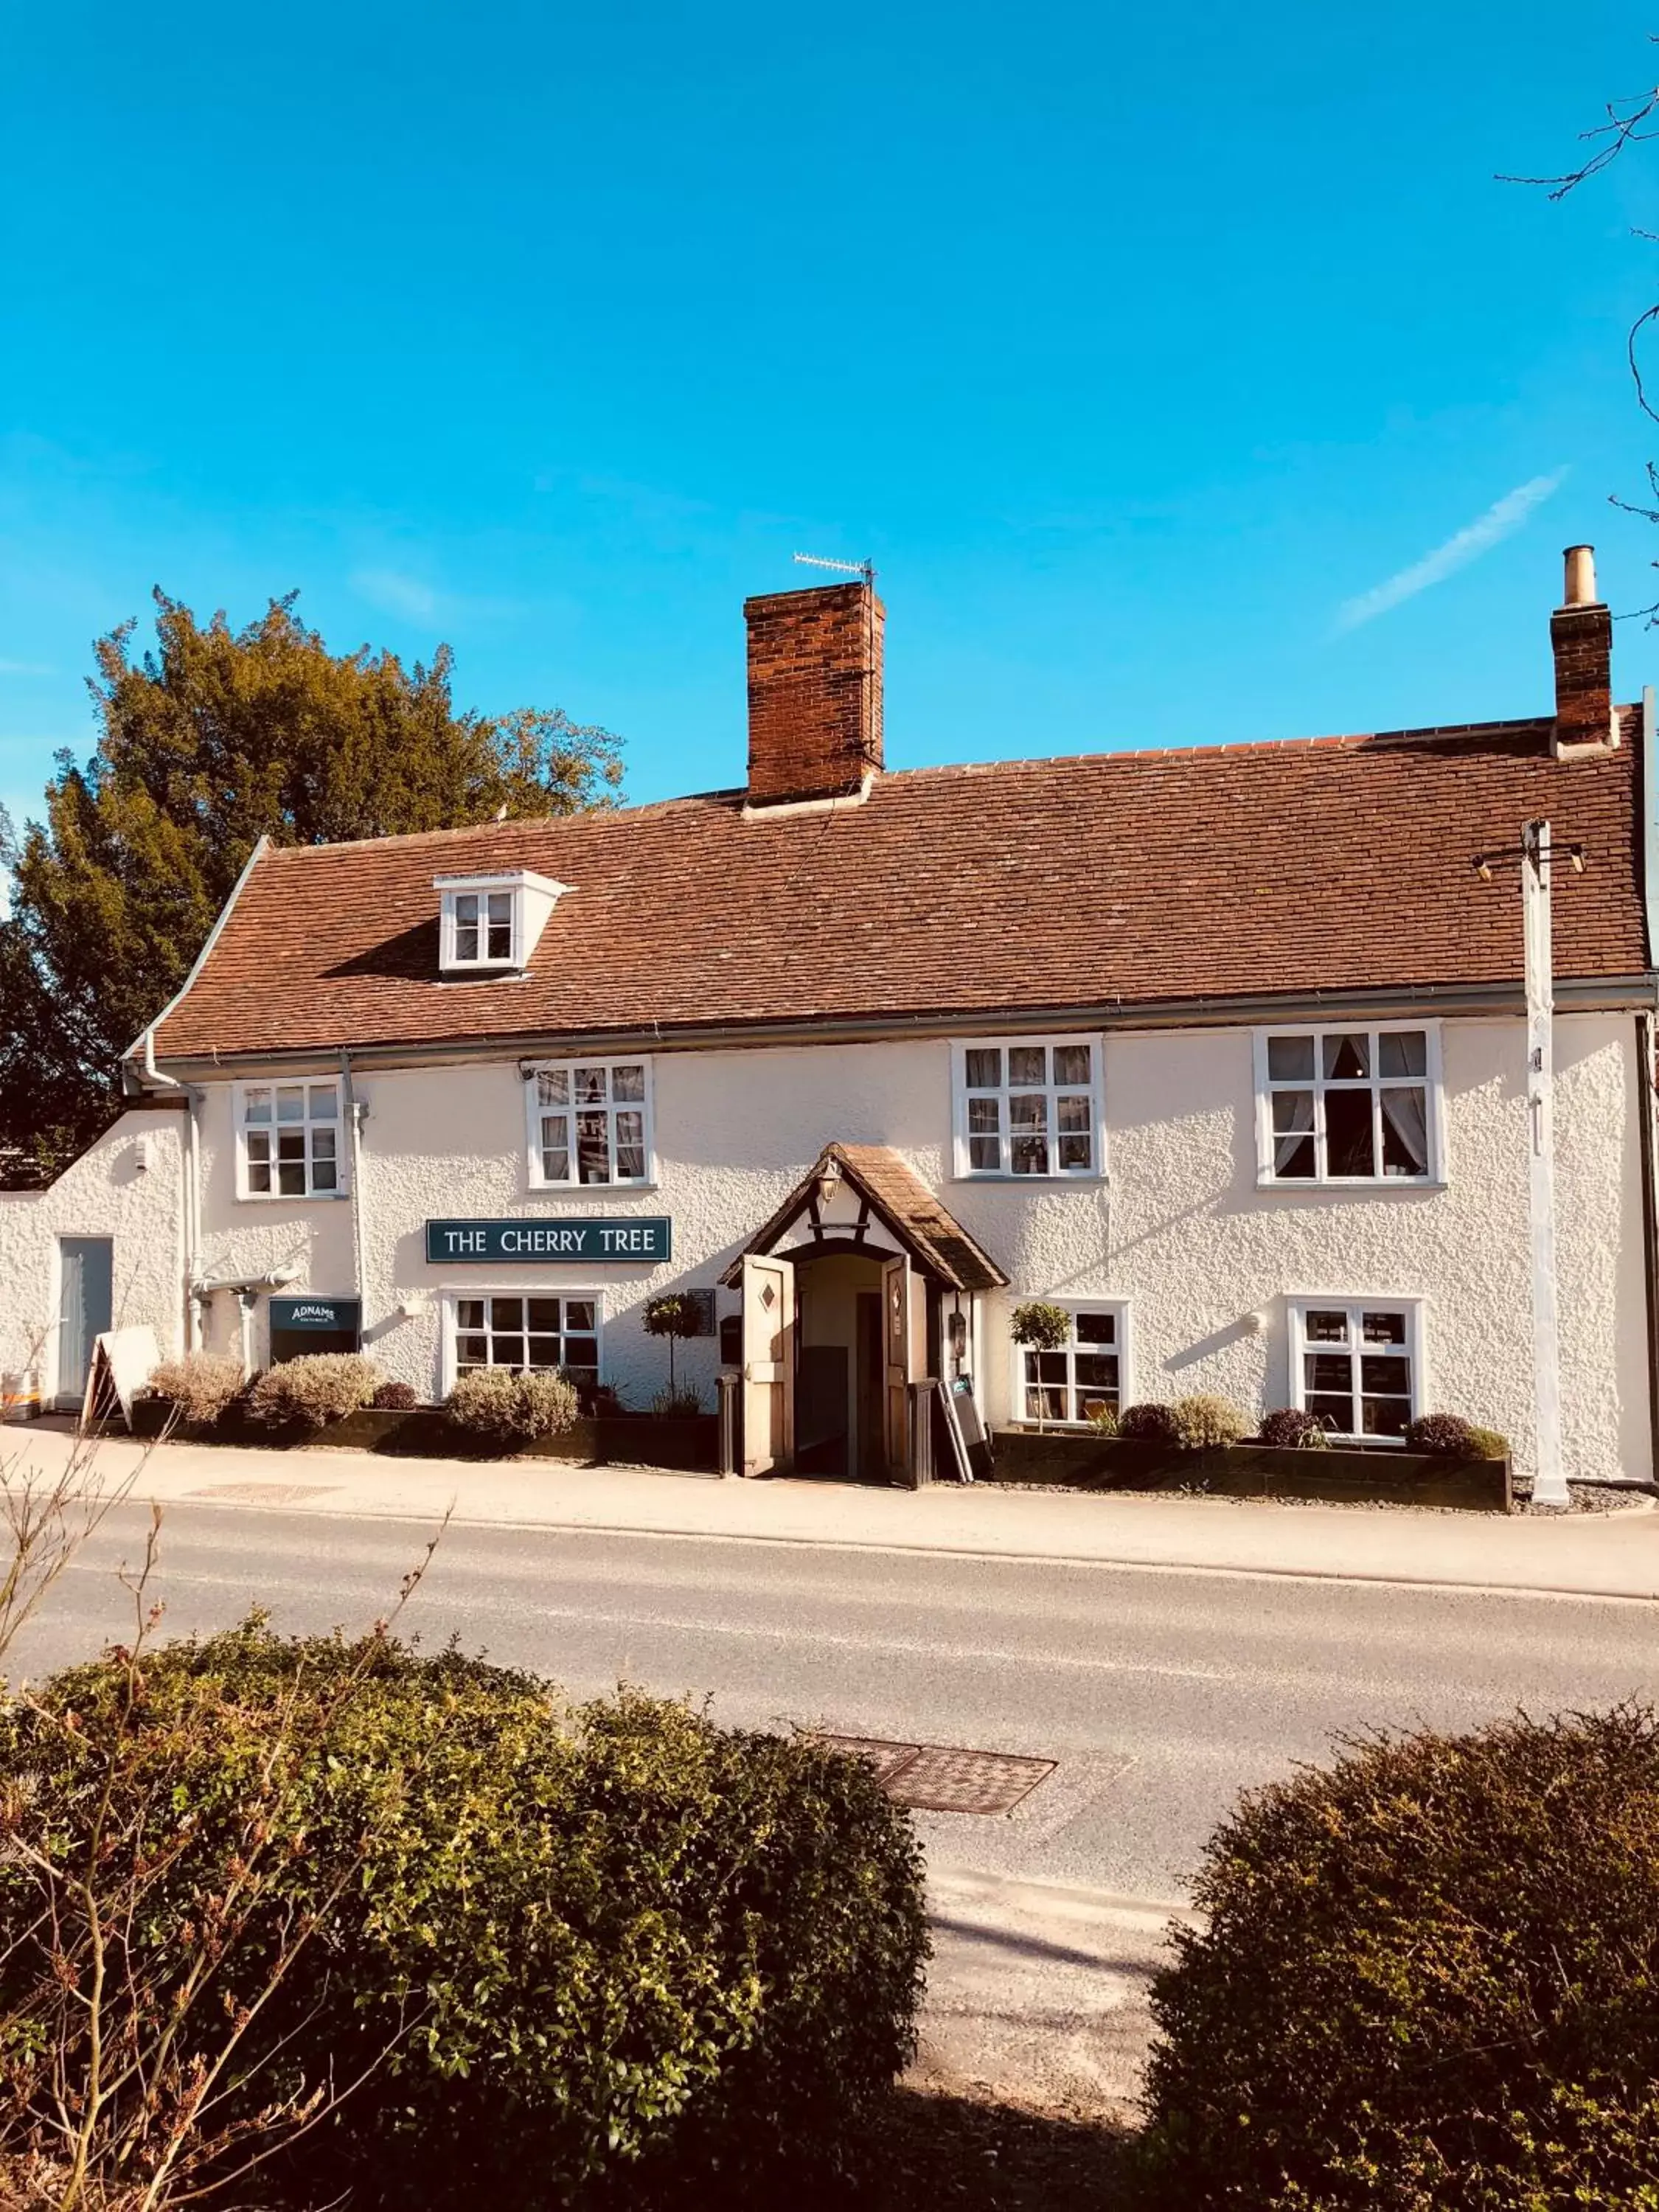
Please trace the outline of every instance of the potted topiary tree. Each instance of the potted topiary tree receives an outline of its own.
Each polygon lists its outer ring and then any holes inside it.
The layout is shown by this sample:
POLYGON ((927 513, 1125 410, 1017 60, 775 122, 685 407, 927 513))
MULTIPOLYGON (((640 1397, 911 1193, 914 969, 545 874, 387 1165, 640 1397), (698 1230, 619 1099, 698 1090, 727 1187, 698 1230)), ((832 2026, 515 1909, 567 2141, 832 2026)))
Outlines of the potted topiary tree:
POLYGON ((1010 1331, 1013 1341, 1025 1351, 1037 1354, 1036 1389, 1038 1432, 1044 1432, 1044 1393, 1041 1373, 1041 1353, 1062 1350, 1071 1341, 1072 1317, 1065 1309, 1049 1302, 1034 1301, 1018 1306, 1011 1316, 1010 1331))
POLYGON ((668 1398, 664 1410, 671 1413, 687 1410, 700 1411, 700 1401, 696 1401, 688 1408, 681 1408, 675 1376, 675 1343, 698 1334, 702 1322, 698 1301, 687 1294, 671 1292, 647 1300, 643 1310, 643 1325, 647 1334, 667 1339, 670 1373, 668 1398))

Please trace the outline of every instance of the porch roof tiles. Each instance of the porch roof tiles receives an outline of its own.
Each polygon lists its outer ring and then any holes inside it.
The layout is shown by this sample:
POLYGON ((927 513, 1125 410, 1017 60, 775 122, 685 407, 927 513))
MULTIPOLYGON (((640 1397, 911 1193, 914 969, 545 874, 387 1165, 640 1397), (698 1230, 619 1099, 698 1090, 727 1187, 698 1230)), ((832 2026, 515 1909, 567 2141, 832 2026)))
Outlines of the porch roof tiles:
POLYGON ((1563 880, 1554 915, 1557 973, 1577 978, 1636 975, 1648 965, 1643 927, 1640 712, 1625 708, 1619 750, 1557 763, 1547 719, 1388 734, 914 770, 878 777, 866 803, 837 811, 745 816, 742 792, 722 792, 634 808, 261 854, 194 981, 158 1026, 157 1052, 174 1058, 677 1030, 835 1018, 979 1017, 1085 1003, 1123 1006, 1238 995, 1517 981, 1522 970, 1519 901, 1510 884, 1476 883, 1469 860, 1482 847, 1514 845, 1526 818, 1548 816, 1558 837, 1585 845, 1589 872, 1563 880), (435 873, 525 868, 568 884, 521 980, 441 981, 435 873))

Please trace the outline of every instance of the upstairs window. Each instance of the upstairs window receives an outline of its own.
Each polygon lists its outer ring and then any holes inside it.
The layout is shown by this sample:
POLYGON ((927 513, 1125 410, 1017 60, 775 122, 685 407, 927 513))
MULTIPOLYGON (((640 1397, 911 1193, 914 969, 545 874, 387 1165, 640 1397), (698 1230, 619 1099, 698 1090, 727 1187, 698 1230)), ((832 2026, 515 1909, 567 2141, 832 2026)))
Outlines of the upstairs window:
POLYGON ((1360 1442, 1398 1443, 1421 1407, 1421 1310, 1419 1301, 1358 1300, 1340 1297, 1303 1297, 1290 1301, 1291 1403, 1312 1413, 1334 1438, 1360 1442))
POLYGON ((1434 1182, 1440 1179, 1438 1033, 1432 1025, 1266 1030, 1256 1036, 1259 1181, 1273 1183, 1434 1182))
POLYGON ((333 1197, 343 1190, 340 1092, 337 1079, 269 1085, 250 1084, 235 1086, 238 1130, 239 1195, 251 1199, 333 1197))
POLYGON ((967 1042, 954 1048, 957 1174, 963 1176, 1047 1178, 1093 1177, 1102 1173, 1099 1039, 1087 1036, 967 1042))
POLYGON ((441 876, 433 879, 441 896, 441 967, 447 975, 463 976, 525 969, 556 902, 568 887, 528 870, 491 876, 441 876))
POLYGON ((514 956, 514 898, 510 891, 457 893, 454 897, 453 946, 453 965, 512 964, 514 956))
POLYGON ((535 1068, 526 1085, 530 1109, 529 1162, 531 1185, 545 1188, 644 1185, 653 1180, 651 1126, 651 1073, 649 1061, 636 1058, 548 1063, 535 1068))

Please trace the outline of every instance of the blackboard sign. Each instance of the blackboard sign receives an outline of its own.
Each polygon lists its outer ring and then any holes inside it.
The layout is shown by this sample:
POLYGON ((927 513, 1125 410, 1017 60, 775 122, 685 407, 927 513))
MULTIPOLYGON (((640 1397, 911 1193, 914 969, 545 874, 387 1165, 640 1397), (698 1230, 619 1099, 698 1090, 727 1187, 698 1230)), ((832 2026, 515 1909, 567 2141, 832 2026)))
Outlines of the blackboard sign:
POLYGON ((427 1259, 434 1265, 524 1263, 545 1264, 628 1261, 660 1262, 672 1258, 672 1220, 669 1217, 619 1216, 606 1218, 543 1218, 501 1220, 428 1220, 426 1226, 427 1259))
POLYGON ((985 1432, 978 1406, 973 1401, 973 1376, 961 1374, 944 1386, 945 1424, 951 1441, 951 1455, 957 1463, 957 1474, 963 1482, 973 1482, 973 1477, 991 1474, 991 1439, 985 1432))

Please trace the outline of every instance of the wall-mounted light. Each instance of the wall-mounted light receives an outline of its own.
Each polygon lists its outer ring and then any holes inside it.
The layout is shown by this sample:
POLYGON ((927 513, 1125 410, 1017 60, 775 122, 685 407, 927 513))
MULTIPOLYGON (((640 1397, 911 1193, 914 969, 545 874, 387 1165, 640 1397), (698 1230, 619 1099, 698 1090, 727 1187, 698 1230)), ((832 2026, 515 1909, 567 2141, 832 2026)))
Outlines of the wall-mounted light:
POLYGON ((820 1206, 827 1208, 832 1201, 839 1188, 842 1179, 842 1171, 839 1163, 832 1158, 828 1158, 821 1165, 817 1181, 817 1191, 820 1206))

